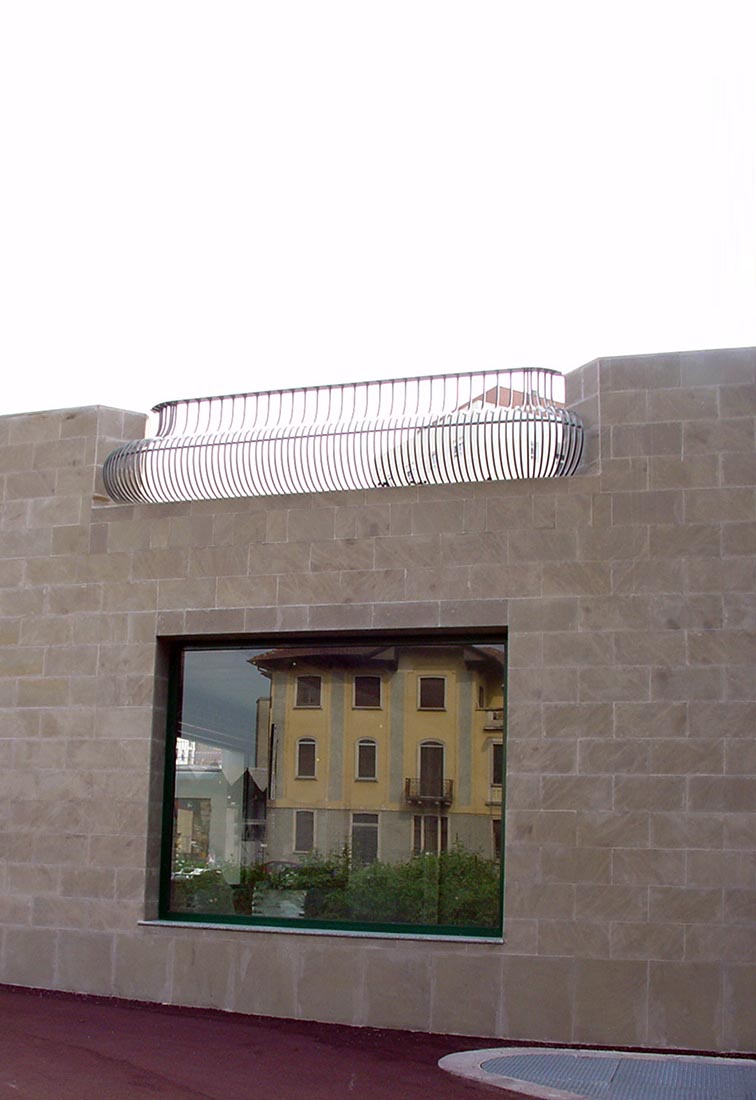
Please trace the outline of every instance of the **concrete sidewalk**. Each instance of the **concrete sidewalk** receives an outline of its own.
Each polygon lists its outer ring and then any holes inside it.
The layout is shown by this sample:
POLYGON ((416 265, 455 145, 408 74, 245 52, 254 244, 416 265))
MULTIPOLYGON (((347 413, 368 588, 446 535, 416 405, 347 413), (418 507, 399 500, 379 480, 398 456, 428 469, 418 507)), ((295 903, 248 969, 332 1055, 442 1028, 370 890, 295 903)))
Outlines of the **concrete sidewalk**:
MULTIPOLYGON (((0 1100, 264 1100, 472 1100, 492 1097, 489 1087, 456 1079, 437 1068, 438 1059, 455 1051, 493 1046, 492 1039, 432 1035, 232 1015, 218 1012, 138 1004, 0 987, 0 1100)), ((498 1091, 500 1097, 520 1095, 498 1091)))

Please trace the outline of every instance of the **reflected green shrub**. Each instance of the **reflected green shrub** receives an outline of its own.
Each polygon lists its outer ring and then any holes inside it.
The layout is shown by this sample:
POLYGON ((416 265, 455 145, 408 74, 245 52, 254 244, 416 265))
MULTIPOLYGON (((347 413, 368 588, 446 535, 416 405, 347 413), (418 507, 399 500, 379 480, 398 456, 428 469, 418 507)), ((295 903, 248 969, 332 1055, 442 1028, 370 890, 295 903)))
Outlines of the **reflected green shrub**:
POLYGON ((305 903, 305 915, 316 919, 428 925, 455 925, 471 927, 495 927, 499 918, 499 864, 459 847, 438 855, 426 854, 414 856, 404 863, 392 864, 377 861, 366 866, 353 868, 346 883, 331 881, 309 891, 305 903))
POLYGON ((378 861, 365 865, 353 865, 348 846, 329 856, 314 854, 301 864, 267 868, 263 863, 231 868, 239 881, 228 883, 229 872, 217 867, 187 870, 172 881, 172 909, 182 911, 255 915, 272 910, 268 915, 281 915, 275 894, 303 897, 301 915, 311 919, 365 923, 409 924, 491 928, 498 924, 500 899, 500 864, 458 846, 440 854, 421 854, 396 864, 378 861))

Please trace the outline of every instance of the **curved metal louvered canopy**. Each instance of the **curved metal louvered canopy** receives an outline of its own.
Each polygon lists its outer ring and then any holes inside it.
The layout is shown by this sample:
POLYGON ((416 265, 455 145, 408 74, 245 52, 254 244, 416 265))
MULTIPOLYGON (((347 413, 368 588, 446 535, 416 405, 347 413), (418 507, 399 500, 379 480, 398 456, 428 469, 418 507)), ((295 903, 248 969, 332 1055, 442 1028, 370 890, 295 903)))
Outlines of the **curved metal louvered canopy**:
POLYGON ((152 411, 158 414, 157 435, 120 446, 107 457, 103 470, 106 491, 118 502, 172 502, 401 486, 569 476, 577 470, 583 447, 583 428, 579 417, 553 396, 563 379, 557 372, 537 369, 434 376, 341 384, 165 402, 152 411))

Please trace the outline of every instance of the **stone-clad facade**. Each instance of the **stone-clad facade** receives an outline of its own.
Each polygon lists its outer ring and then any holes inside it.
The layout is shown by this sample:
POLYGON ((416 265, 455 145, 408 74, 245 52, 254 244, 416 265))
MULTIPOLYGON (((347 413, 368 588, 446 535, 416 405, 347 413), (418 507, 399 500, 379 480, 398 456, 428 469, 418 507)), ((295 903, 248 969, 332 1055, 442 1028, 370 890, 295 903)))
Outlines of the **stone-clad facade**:
POLYGON ((597 360, 568 376, 568 401, 589 428, 589 449, 580 473, 572 479, 369 491, 173 505, 114 506, 103 495, 98 468, 116 443, 143 435, 143 417, 102 407, 13 416, 0 421, 0 982, 275 1015, 548 1041, 719 1050, 756 1048, 756 349, 597 360), (509 673, 505 944, 487 944, 160 926, 139 922, 155 917, 164 733, 165 667, 159 638, 469 627, 509 630, 509 673))

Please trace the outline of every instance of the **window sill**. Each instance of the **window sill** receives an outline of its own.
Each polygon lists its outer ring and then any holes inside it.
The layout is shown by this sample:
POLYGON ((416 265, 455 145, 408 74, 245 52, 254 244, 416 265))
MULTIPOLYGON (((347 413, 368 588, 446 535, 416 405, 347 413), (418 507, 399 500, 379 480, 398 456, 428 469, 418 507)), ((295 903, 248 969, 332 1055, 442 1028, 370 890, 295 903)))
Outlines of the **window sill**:
POLYGON ((420 940, 440 942, 500 945, 505 942, 504 936, 444 935, 438 935, 431 933, 409 932, 405 933, 332 929, 323 929, 254 925, 227 924, 208 922, 157 919, 138 921, 139 926, 151 928, 173 928, 206 930, 230 931, 248 933, 272 933, 288 935, 327 936, 346 938, 362 938, 397 940, 420 940))

